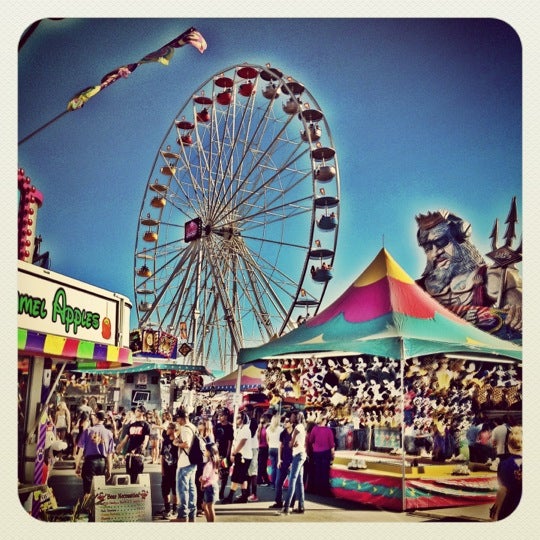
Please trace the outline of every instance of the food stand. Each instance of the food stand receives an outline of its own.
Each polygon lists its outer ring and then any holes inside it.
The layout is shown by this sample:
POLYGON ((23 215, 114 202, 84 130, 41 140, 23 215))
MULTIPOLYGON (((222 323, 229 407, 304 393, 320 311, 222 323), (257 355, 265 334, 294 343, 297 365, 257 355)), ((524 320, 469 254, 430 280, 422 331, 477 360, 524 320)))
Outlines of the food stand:
POLYGON ((67 366, 74 367, 81 362, 103 368, 131 365, 133 361, 132 353, 129 347, 129 325, 131 302, 125 297, 20 260, 18 264, 18 330, 19 398, 19 491, 21 499, 30 493, 33 498, 32 516, 39 517, 41 492, 46 485, 49 471, 47 437, 51 427, 47 412, 49 403, 67 366))

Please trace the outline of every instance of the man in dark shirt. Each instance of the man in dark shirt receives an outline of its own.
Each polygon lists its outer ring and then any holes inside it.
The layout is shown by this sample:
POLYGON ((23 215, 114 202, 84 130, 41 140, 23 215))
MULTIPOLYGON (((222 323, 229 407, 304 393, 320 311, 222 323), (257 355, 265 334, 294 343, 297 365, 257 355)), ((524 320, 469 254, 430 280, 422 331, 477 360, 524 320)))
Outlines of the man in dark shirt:
POLYGON ((234 430, 232 425, 229 421, 229 411, 225 408, 220 411, 215 429, 215 437, 220 457, 220 467, 219 471, 220 481, 219 499, 224 499, 224 492, 228 479, 231 462, 230 461, 230 455, 232 443, 234 436, 234 430))
POLYGON ((278 449, 277 474, 275 488, 275 503, 268 507, 272 509, 279 509, 283 508, 283 486, 284 482, 287 477, 292 461, 292 450, 290 444, 294 427, 290 417, 285 417, 284 422, 284 428, 280 435, 280 445, 278 449))
POLYGON ((138 475, 142 473, 144 469, 144 454, 149 441, 150 429, 150 425, 143 419, 146 411, 142 405, 135 408, 135 421, 129 425, 128 432, 118 445, 117 450, 118 454, 127 443, 126 453, 125 455, 126 461, 126 472, 130 477, 130 482, 133 484, 137 482, 138 475))

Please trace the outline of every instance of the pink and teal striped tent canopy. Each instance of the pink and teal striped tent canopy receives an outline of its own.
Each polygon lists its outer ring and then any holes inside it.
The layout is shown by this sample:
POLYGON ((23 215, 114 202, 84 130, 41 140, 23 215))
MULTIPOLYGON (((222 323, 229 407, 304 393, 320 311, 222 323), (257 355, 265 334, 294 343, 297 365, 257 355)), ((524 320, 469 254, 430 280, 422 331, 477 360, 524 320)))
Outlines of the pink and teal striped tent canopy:
POLYGON ((522 360, 522 347, 508 341, 502 340, 482 331, 449 311, 432 298, 396 263, 387 250, 383 248, 368 267, 340 297, 317 315, 282 337, 255 348, 244 348, 239 351, 238 364, 248 364, 261 359, 296 357, 324 356, 354 354, 368 354, 397 359, 403 359, 437 353, 472 353, 494 357, 522 360))
MULTIPOLYGON (((242 369, 239 391, 254 390, 263 385, 264 374, 265 372, 264 368, 254 365, 250 365, 242 369)), ((227 375, 224 376, 203 386, 201 390, 202 392, 213 391, 227 391, 232 392, 236 391, 236 387, 238 378, 238 368, 227 375)))

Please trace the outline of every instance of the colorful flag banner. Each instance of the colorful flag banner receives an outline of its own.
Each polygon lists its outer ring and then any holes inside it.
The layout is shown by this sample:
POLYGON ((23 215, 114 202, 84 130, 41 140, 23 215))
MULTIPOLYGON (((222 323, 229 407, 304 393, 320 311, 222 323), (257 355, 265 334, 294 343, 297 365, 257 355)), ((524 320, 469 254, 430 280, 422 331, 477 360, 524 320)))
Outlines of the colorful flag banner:
POLYGON ((101 79, 101 83, 100 85, 101 89, 109 86, 116 81, 121 78, 126 78, 138 67, 138 63, 135 63, 120 67, 114 70, 107 74, 101 79))
POLYGON ((170 60, 174 54, 174 49, 169 46, 164 46, 158 50, 150 53, 140 60, 139 64, 151 62, 156 62, 160 63, 164 65, 168 65, 170 60))
POLYGON ((82 108, 88 100, 102 90, 121 78, 126 78, 141 64, 152 62, 157 62, 167 66, 174 54, 174 49, 179 48, 187 44, 192 45, 202 54, 206 49, 207 44, 203 36, 193 26, 171 41, 159 49, 146 55, 138 62, 119 67, 104 76, 101 80, 100 85, 88 87, 76 94, 67 104, 67 110, 72 111, 82 108))
POLYGON ((186 44, 190 44, 196 48, 202 53, 206 50, 207 44, 203 36, 193 27, 188 30, 167 44, 167 46, 171 46, 177 48, 184 46, 186 44))
POLYGON ((70 110, 75 110, 83 107, 86 102, 92 97, 102 90, 99 84, 98 86, 88 87, 83 90, 73 97, 68 104, 67 109, 70 110))

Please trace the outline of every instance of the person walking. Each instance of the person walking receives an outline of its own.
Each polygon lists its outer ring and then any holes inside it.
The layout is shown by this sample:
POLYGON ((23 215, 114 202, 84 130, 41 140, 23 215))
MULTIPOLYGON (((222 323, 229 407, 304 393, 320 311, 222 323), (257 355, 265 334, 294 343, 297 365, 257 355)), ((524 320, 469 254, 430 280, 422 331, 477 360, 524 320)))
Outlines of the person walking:
POLYGON ((233 472, 231 478, 231 483, 229 493, 225 498, 221 500, 221 504, 229 504, 233 502, 234 495, 238 487, 241 487, 242 495, 234 502, 247 503, 248 499, 248 473, 252 459, 252 438, 250 428, 250 417, 245 413, 239 413, 236 419, 236 430, 231 452, 231 459, 233 463, 233 472))
POLYGON ((258 460, 257 483, 259 485, 266 486, 270 485, 270 481, 267 470, 269 455, 269 448, 267 438, 267 430, 269 426, 269 418, 265 413, 261 418, 257 431, 258 451, 258 460))
POLYGON ((298 509, 294 510, 295 513, 304 513, 304 498, 303 467, 307 457, 306 448, 306 424, 303 412, 296 413, 296 425, 293 431, 289 445, 292 450, 292 459, 291 468, 289 476, 289 485, 286 499, 283 508, 276 513, 279 515, 289 515, 293 499, 298 502, 298 509))
POLYGON ((283 509, 283 486, 289 472, 292 461, 292 449, 290 444, 294 427, 290 417, 285 417, 283 422, 284 426, 280 434, 280 443, 278 449, 278 454, 276 466, 275 493, 275 503, 269 506, 270 509, 283 509))
POLYGON ((153 412, 149 411, 147 414, 147 421, 150 427, 150 434, 149 438, 150 444, 150 458, 152 464, 156 464, 160 462, 160 454, 162 439, 162 433, 163 429, 158 412, 154 410, 153 412))
POLYGON ((276 489, 277 469, 280 441, 280 435, 283 430, 280 420, 281 419, 279 413, 275 413, 272 417, 269 425, 266 431, 266 436, 268 447, 268 455, 270 462, 270 483, 273 489, 276 489))
POLYGON ((174 442, 176 426, 174 422, 169 421, 162 435, 161 460, 161 491, 164 504, 164 508, 162 512, 162 518, 167 519, 176 514, 178 501, 176 489, 176 474, 178 459, 178 447, 172 443, 174 442))
MULTIPOLYGON (((199 517, 205 515, 203 507, 203 489, 200 480, 204 467, 209 457, 205 454, 203 457, 203 462, 197 465, 196 477, 197 497, 197 511, 196 516, 199 517)), ((200 417, 197 421, 197 427, 199 435, 205 442, 214 441, 214 436, 213 427, 211 419, 200 417)))
POLYGON ((89 427, 80 434, 77 444, 78 450, 76 456, 76 474, 82 478, 84 495, 90 493, 93 478, 98 475, 105 475, 108 480, 112 472, 112 458, 115 449, 115 445, 113 435, 110 430, 104 426, 105 414, 102 410, 96 413, 97 422, 96 425, 89 427))
POLYGON ((133 484, 137 482, 138 475, 143 473, 144 469, 144 458, 150 435, 150 428, 144 417, 145 413, 145 406, 137 406, 135 410, 135 420, 128 425, 127 432, 117 447, 117 453, 121 453, 122 449, 126 446, 125 458, 126 468, 126 472, 130 477, 130 482, 133 484))
POLYGON ((229 421, 229 413, 228 409, 224 408, 219 412, 218 419, 215 429, 215 436, 220 458, 220 464, 219 475, 220 479, 219 494, 219 498, 220 500, 224 498, 224 493, 227 483, 229 475, 229 471, 231 466, 231 449, 234 436, 234 430, 232 425, 229 421))
POLYGON ((334 458, 335 446, 335 441, 332 429, 327 424, 328 418, 324 415, 320 415, 308 436, 308 444, 311 450, 312 464, 312 473, 310 476, 310 486, 315 494, 326 496, 330 496, 330 472, 331 464, 334 458))
POLYGON ((203 511, 207 522, 214 522, 216 517, 214 505, 217 499, 219 487, 219 470, 220 458, 218 449, 214 442, 210 440, 206 444, 206 450, 205 455, 206 461, 201 475, 199 479, 202 488, 203 498, 203 511))
MULTIPOLYGON (((57 406, 57 408, 54 419, 54 423, 56 431, 57 438, 63 442, 66 442, 68 446, 68 455, 71 448, 68 435, 71 429, 71 415, 65 401, 60 401, 57 406)), ((64 458, 63 457, 63 453, 60 454, 60 459, 64 458)))
POLYGON ((499 521, 507 517, 516 509, 520 502, 522 493, 522 428, 519 426, 513 426, 511 431, 508 435, 507 445, 509 454, 507 458, 502 460, 499 466, 497 474, 499 485, 495 502, 490 511, 490 517, 492 521, 499 521))
POLYGON ((258 502, 257 489, 258 464, 259 460, 258 461, 259 445, 257 435, 259 427, 259 423, 257 420, 255 408, 250 404, 246 404, 245 411, 250 419, 249 425, 251 436, 251 444, 252 454, 249 468, 248 468, 247 491, 249 502, 258 502))
POLYGON ((186 411, 181 408, 177 414, 177 420, 178 428, 175 433, 175 438, 173 442, 178 448, 178 460, 176 476, 176 488, 178 499, 178 516, 169 520, 175 522, 195 522, 197 503, 196 499, 197 495, 196 478, 197 465, 190 462, 188 453, 192 443, 199 443, 195 440, 195 434, 197 429, 189 420, 186 411))

